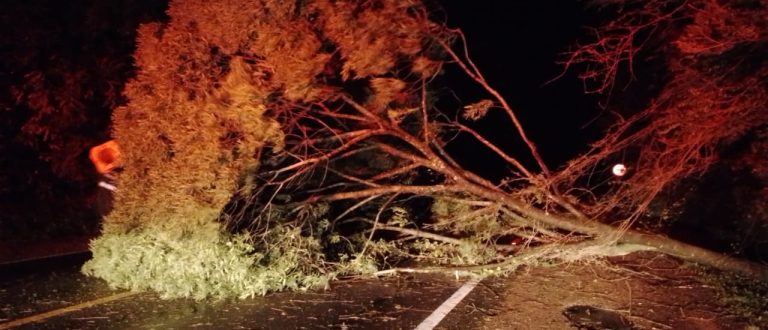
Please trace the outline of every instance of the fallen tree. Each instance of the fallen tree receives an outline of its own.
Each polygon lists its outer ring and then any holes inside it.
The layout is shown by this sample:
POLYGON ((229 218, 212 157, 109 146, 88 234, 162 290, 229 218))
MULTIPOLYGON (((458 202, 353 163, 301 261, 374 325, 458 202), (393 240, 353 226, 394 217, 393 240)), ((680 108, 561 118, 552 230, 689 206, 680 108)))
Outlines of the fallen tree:
POLYGON ((704 171, 714 160, 717 146, 765 125, 766 67, 745 77, 717 76, 718 70, 696 64, 707 56, 725 56, 731 46, 754 56, 750 43, 765 43, 766 27, 757 25, 758 16, 736 5, 720 5, 710 0, 678 2, 659 0, 663 7, 637 5, 603 29, 609 34, 571 53, 566 64, 593 63, 585 78, 601 78, 600 91, 610 90, 616 66, 636 56, 637 34, 670 23, 677 33, 664 34, 679 50, 667 55, 671 79, 652 105, 629 118, 619 120, 591 150, 560 169, 550 169, 504 97, 491 86, 470 59, 463 34, 434 21, 433 10, 419 2, 380 1, 362 3, 319 1, 296 3, 172 2, 169 26, 144 26, 137 57, 140 77, 128 85, 130 105, 115 111, 116 138, 128 156, 115 211, 105 220, 104 235, 93 243, 94 259, 85 266, 86 272, 105 278, 114 286, 158 290, 169 296, 248 296, 286 288, 317 287, 338 276, 413 271, 509 272, 520 265, 652 250, 766 280, 766 267, 632 228, 633 223, 660 191, 683 178, 704 171), (438 109, 430 92, 444 65, 457 65, 489 95, 459 109, 438 109), (444 147, 456 136, 468 135, 506 162, 510 170, 502 182, 494 182, 463 168, 451 154, 444 147), (518 160, 472 126, 492 111, 502 111, 510 122, 510 138, 519 138, 528 148, 532 162, 518 160), (635 175, 608 189, 593 186, 586 178, 601 161, 630 149, 636 154, 635 175), (718 19, 741 22, 750 33, 725 34, 710 24, 718 19), (694 46, 718 35, 722 49, 694 46), (426 267, 402 267, 409 260, 420 261, 426 267), (727 130, 701 130, 725 122, 727 130))

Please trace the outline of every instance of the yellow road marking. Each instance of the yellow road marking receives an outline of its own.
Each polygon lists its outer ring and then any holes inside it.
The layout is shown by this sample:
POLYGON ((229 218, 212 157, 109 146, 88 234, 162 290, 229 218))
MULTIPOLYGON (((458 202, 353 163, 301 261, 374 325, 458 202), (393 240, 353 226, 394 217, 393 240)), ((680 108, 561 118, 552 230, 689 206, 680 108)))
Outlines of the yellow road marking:
POLYGON ((55 317, 80 310, 122 299, 140 293, 138 292, 124 292, 109 296, 62 308, 11 321, 4 323, 0 323, 0 330, 8 329, 30 323, 39 322, 49 318, 55 317))

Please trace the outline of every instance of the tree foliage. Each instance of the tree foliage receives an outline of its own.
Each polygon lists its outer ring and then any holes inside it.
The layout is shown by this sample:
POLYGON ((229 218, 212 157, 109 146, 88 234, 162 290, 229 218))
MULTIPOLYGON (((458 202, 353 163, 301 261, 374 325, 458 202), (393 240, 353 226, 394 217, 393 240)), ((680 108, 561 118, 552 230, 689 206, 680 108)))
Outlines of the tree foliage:
MULTIPOLYGON (((423 4, 395 1, 365 3, 324 1, 304 2, 178 1, 170 3, 168 24, 152 23, 140 27, 136 54, 137 76, 125 86, 129 104, 116 109, 113 116, 114 136, 123 149, 125 169, 118 175, 122 187, 116 194, 116 208, 104 221, 104 236, 93 243, 94 259, 85 266, 89 273, 112 280, 113 285, 164 290, 169 296, 194 294, 177 286, 156 285, 129 275, 130 281, 114 281, 132 273, 131 265, 143 264, 151 275, 175 267, 204 272, 210 276, 183 276, 189 281, 182 288, 202 288, 211 281, 226 286, 239 279, 227 276, 229 270, 213 271, 174 264, 155 249, 176 249, 173 240, 209 247, 207 251, 220 251, 219 246, 229 242, 212 239, 218 229, 216 220, 235 191, 241 190, 244 196, 251 194, 260 158, 270 159, 268 149, 290 162, 299 161, 294 179, 335 157, 329 148, 337 148, 334 135, 348 136, 345 116, 355 116, 338 109, 340 95, 354 95, 383 114, 407 86, 427 74, 434 74, 438 65, 427 50, 439 31, 439 26, 429 21, 423 4), (142 247, 129 251, 115 248, 116 237, 131 237, 142 247), (211 234, 194 235, 197 230, 211 234)), ((313 240, 321 219, 300 214, 271 212, 285 219, 257 217, 263 225, 250 229, 261 254, 272 256, 304 255, 290 264, 284 276, 317 276, 322 260, 316 258, 320 246, 300 243, 313 240), (268 239, 273 232, 279 233, 279 239, 268 239)), ((259 266, 276 267, 282 258, 255 258, 256 264, 240 264, 255 282, 259 266)), ((364 270, 364 259, 341 255, 333 257, 345 263, 325 272, 327 278, 352 265, 364 270)), ((289 280, 263 282, 261 291, 282 289, 289 280)), ((360 141, 370 136, 371 128, 357 127, 360 141)), ((249 251, 223 249, 232 253, 249 255, 249 251)), ((214 269, 230 266, 217 263, 206 265, 214 269)), ((261 192, 272 188, 256 181, 261 192)), ((301 280, 306 286, 317 282, 301 280)), ((215 295, 228 291, 213 290, 215 295)))
MULTIPOLYGON (((643 212, 656 195, 671 185, 706 171, 727 147, 763 129, 768 122, 766 103, 768 72, 765 53, 767 30, 762 18, 767 13, 764 1, 678 1, 661 0, 648 2, 623 1, 604 5, 621 14, 596 32, 594 41, 572 51, 564 63, 568 66, 580 64, 587 69, 582 75, 589 92, 613 93, 618 70, 625 69, 634 75, 637 66, 634 62, 641 51, 665 59, 663 87, 644 109, 617 118, 616 123, 605 137, 595 143, 591 152, 570 162, 555 180, 565 189, 573 190, 589 208, 589 213, 595 216, 617 211, 627 214, 643 212), (631 163, 633 175, 599 195, 595 195, 596 187, 585 184, 584 176, 607 159, 624 159, 631 163)), ((761 162, 752 161, 747 165, 759 171, 761 162)))
POLYGON ((94 258, 85 269, 121 287, 158 289, 170 296, 230 295, 232 291, 209 287, 243 288, 230 281, 258 281, 264 269, 279 269, 284 281, 268 281, 235 295, 245 296, 288 287, 309 287, 344 274, 382 274, 401 271, 507 272, 523 264, 571 260, 643 250, 654 250, 763 278, 768 272, 760 266, 633 229, 632 224, 660 191, 683 179, 706 170, 717 159, 717 150, 766 125, 764 51, 766 29, 757 13, 765 13, 765 4, 758 1, 725 3, 708 0, 607 3, 624 8, 597 35, 597 39, 571 52, 567 65, 587 64, 584 79, 597 82, 595 91, 610 92, 621 64, 631 63, 645 45, 657 45, 647 51, 664 57, 667 80, 647 108, 619 119, 591 151, 558 168, 545 162, 514 110, 471 61, 463 34, 437 21, 435 9, 417 1, 213 1, 172 1, 169 24, 146 24, 139 30, 138 77, 127 84, 128 104, 114 111, 114 137, 123 146, 126 159, 115 211, 105 220, 103 237, 94 242, 94 258), (444 147, 459 135, 470 137, 504 161, 510 170, 502 182, 493 182, 462 167, 444 147), (487 93, 459 109, 438 109, 430 91, 444 65, 455 65, 487 93), (485 120, 490 111, 502 112, 510 124, 509 136, 522 139, 534 164, 523 163, 473 127, 473 122, 485 120), (218 259, 221 251, 253 257, 253 263, 237 261, 237 271, 217 262, 201 267, 186 267, 164 257, 190 244, 218 259), (593 185, 589 174, 617 154, 632 154, 633 175, 609 188, 593 185), (173 267, 183 267, 189 283, 171 286, 130 277, 134 267, 146 267, 149 274, 159 274, 173 267), (136 239, 137 248, 124 253, 112 244, 127 245, 115 236, 136 239), (254 248, 223 249, 244 236, 254 248), (429 267, 399 268, 404 260, 423 260, 429 267), (637 38, 663 40, 655 44, 637 38))

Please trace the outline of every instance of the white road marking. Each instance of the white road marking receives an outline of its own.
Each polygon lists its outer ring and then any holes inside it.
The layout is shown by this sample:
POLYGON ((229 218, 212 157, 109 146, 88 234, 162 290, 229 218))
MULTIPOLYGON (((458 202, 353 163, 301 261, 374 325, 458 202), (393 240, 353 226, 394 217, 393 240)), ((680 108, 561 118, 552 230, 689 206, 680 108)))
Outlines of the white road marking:
POLYGON ((443 319, 446 316, 473 290, 482 279, 476 277, 469 280, 441 305, 429 316, 417 326, 415 330, 433 330, 443 319))

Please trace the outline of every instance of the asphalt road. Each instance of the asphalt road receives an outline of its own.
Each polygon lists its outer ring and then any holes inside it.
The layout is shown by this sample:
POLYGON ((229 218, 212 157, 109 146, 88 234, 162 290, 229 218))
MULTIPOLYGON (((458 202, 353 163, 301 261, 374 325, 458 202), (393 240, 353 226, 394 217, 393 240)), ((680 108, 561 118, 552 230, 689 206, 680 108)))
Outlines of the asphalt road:
MULTIPOLYGON (((79 271, 80 266, 89 257, 86 253, 71 256, 0 266, 0 329, 8 328, 12 324, 24 323, 9 328, 20 329, 289 329, 414 329, 468 281, 435 275, 402 276, 380 279, 336 281, 329 291, 299 293, 284 292, 245 300, 199 301, 183 299, 163 300, 153 293, 134 293, 112 290, 101 280, 84 276, 79 271)), ((481 283, 440 322, 435 329, 471 329, 492 309, 494 289, 481 283)))

